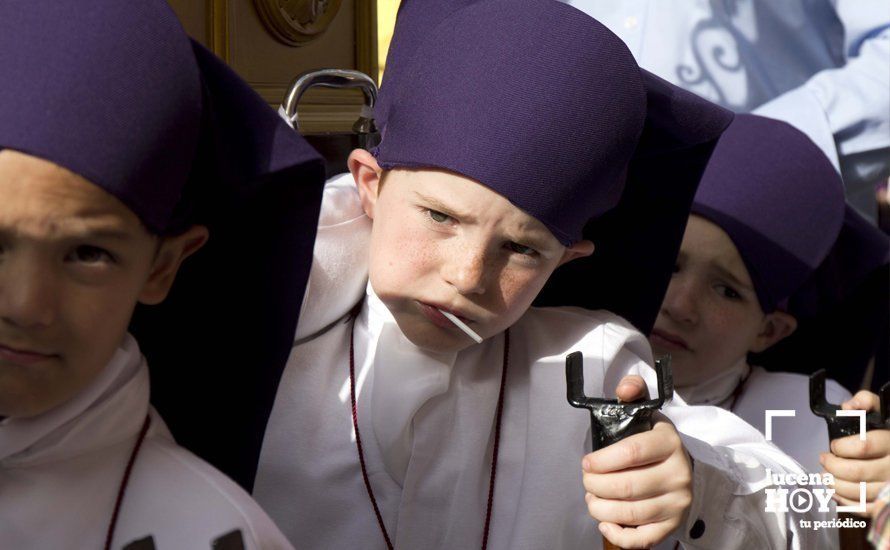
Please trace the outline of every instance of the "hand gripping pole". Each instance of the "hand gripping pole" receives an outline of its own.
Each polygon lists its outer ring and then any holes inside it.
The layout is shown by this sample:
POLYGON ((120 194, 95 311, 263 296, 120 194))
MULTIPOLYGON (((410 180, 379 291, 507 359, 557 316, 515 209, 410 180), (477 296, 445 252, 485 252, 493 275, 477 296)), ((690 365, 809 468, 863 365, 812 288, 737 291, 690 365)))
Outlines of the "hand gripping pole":
POLYGON ((581 352, 573 352, 566 357, 567 398, 572 407, 588 409, 590 413, 592 438, 594 451, 621 440, 631 435, 652 429, 652 417, 654 412, 662 407, 665 402, 670 400, 673 395, 672 376, 670 368, 670 356, 657 360, 655 364, 658 386, 658 398, 622 403, 615 399, 595 398, 584 395, 583 358, 581 352))
MULTIPOLYGON (((573 352, 566 357, 567 398, 572 407, 588 409, 590 413, 593 451, 596 451, 631 435, 651 430, 653 426, 652 419, 653 413, 662 407, 664 403, 672 398, 673 390, 669 356, 655 362, 658 386, 658 398, 624 403, 611 399, 587 397, 584 393, 583 356, 580 352, 573 352)), ((622 550, 603 536, 602 544, 603 550, 622 550)))
MULTIPOLYGON (((841 406, 829 403, 826 398, 825 391, 826 371, 822 369, 810 375, 809 388, 810 408, 814 414, 824 418, 828 426, 830 440, 834 440, 842 437, 860 434, 860 422, 858 417, 852 416, 837 416, 836 411, 841 410, 841 406)), ((866 413, 866 429, 890 429, 890 383, 886 383, 880 390, 880 411, 874 411, 866 413)))
MULTIPOLYGON (((810 375, 809 388, 810 408, 814 414, 824 418, 827 424, 830 440, 859 434, 861 429, 860 418, 856 416, 837 416, 837 411, 842 410, 840 405, 829 403, 826 398, 825 391, 826 371, 822 369, 810 375)), ((880 390, 880 411, 868 412, 865 416, 865 427, 866 431, 874 429, 890 429, 890 383, 886 383, 880 390)), ((840 549, 845 550, 865 550, 872 547, 865 538, 868 528, 866 523, 866 529, 840 529, 839 535, 840 549)), ((843 520, 847 518, 863 520, 851 512, 839 512, 838 517, 843 520)))

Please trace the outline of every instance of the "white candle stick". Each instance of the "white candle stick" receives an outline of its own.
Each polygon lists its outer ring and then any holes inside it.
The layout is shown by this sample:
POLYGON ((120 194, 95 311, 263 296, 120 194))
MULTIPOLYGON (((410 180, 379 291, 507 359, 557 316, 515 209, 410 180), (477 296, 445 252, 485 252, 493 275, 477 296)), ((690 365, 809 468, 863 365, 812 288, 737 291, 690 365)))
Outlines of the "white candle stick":
POLYGON ((477 343, 480 343, 484 340, 475 332, 458 318, 454 315, 446 311, 439 309, 439 310, 443 315, 464 332, 477 343))

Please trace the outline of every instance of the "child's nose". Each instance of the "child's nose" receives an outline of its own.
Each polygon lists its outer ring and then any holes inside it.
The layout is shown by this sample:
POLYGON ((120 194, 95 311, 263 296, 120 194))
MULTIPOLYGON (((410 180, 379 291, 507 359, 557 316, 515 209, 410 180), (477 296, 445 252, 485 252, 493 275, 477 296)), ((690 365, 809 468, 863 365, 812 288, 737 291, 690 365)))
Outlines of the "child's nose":
POLYGON ((696 291, 695 286, 692 281, 675 276, 671 281, 662 305, 662 312, 676 322, 680 323, 695 324, 698 320, 698 312, 696 302, 696 291))
POLYGON ((465 295, 485 293, 485 258, 484 251, 479 250, 463 249, 454 255, 451 261, 444 266, 443 275, 445 281, 453 287, 460 294, 465 295))
POLYGON ((51 275, 34 263, 26 261, 4 261, 0 266, 0 320, 20 328, 37 328, 50 325, 54 320, 56 313, 54 293, 52 287, 51 275))

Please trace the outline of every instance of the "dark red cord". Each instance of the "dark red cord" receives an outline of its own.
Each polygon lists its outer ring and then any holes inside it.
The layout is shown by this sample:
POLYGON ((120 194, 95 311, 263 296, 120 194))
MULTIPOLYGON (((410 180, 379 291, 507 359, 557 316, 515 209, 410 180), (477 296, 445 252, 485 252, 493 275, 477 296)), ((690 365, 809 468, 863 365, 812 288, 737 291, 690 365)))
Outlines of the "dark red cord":
POLYGON ((372 504, 377 521, 386 543, 388 550, 393 550, 394 547, 389 536, 384 523, 370 483, 365 462, 358 423, 355 385, 354 336, 354 319, 350 336, 349 360, 350 376, 350 390, 352 413, 352 417, 356 439, 356 444, 364 482, 367 492, 372 504))
MULTIPOLYGON (((349 359, 352 418, 355 432, 357 449, 364 483, 373 507, 378 524, 385 541, 388 550, 393 550, 394 546, 388 534, 368 477, 358 423, 355 383, 354 336, 354 317, 350 337, 349 359)), ((505 331, 502 374, 498 399, 495 426, 495 438, 493 448, 490 480, 486 514, 481 549, 486 550, 488 541, 493 505, 497 461, 499 450, 500 431, 505 391, 505 385, 509 353, 509 330, 505 331)))
POLYGON ((505 386, 509 354, 509 328, 504 333, 504 345, 502 374, 497 407, 495 430, 495 437, 492 458, 489 490, 485 523, 481 548, 486 550, 488 542, 490 524, 492 513, 496 475, 497 459, 499 452, 499 445, 502 413, 504 400, 505 386))
POLYGON ((120 483, 110 524, 107 532, 104 550, 110 550, 118 518, 122 503, 135 460, 145 438, 150 425, 150 415, 147 413, 133 449, 130 454, 123 477, 120 483))

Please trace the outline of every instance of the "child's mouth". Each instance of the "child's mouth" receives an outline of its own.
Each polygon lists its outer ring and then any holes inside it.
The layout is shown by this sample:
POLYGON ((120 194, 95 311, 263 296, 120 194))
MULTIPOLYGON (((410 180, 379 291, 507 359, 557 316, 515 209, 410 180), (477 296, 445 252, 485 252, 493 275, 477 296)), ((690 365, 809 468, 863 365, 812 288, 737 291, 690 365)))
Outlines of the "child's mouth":
POLYGON ((687 343, 679 336, 654 328, 650 336, 652 344, 671 351, 689 351, 690 349, 687 343))
POLYGON ((30 366, 54 357, 54 356, 37 352, 22 350, 0 345, 0 361, 4 361, 21 366, 30 366))
MULTIPOLYGON (((438 327, 463 333, 457 326, 444 316, 438 307, 430 304, 418 301, 420 308, 422 314, 434 324, 438 327)), ((446 309, 448 311, 456 316, 465 323, 469 324, 471 321, 460 316, 446 309)))

